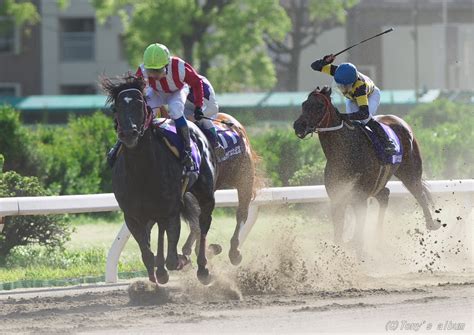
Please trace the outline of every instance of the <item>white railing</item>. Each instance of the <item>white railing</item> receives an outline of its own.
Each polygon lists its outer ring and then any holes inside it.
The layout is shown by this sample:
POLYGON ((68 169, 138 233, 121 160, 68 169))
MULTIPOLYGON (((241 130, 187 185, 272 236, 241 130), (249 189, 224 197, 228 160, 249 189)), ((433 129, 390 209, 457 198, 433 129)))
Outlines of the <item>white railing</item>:
MULTIPOLYGON (((113 211, 120 210, 113 194, 82 195, 35 197, 0 198, 0 233, 3 229, 3 217, 18 215, 38 215, 93 212, 113 211)), ((306 203, 319 202, 328 200, 324 185, 312 186, 268 188, 259 191, 255 200, 251 203, 248 220, 241 228, 239 235, 240 244, 244 241, 256 221, 259 206, 298 203, 306 203)), ((464 196, 468 208, 471 208, 474 201, 474 179, 454 180, 428 181, 428 186, 433 195, 451 194, 464 196)), ((130 233, 124 223, 108 253, 105 278, 106 282, 117 283, 118 264, 121 253, 130 236, 130 233)), ((221 190, 216 192, 216 207, 235 207, 239 204, 236 190, 221 190)), ((399 181, 392 181, 387 184, 391 191, 391 197, 406 196, 410 194, 399 181)))

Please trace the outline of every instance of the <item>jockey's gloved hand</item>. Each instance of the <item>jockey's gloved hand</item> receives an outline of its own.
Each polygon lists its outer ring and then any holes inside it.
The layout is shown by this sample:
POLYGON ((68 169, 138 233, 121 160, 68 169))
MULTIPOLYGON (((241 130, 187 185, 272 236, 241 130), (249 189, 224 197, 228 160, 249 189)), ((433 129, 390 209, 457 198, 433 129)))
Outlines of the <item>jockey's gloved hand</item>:
POLYGON ((335 60, 335 56, 332 54, 324 56, 322 59, 319 59, 315 61, 311 64, 311 68, 316 71, 321 71, 323 67, 331 63, 335 60))
POLYGON ((336 57, 332 54, 328 55, 327 55, 323 57, 323 62, 324 60, 325 65, 330 64, 334 61, 336 57))
POLYGON ((202 119, 204 115, 204 114, 201 107, 197 106, 196 105, 194 112, 194 117, 196 121, 198 121, 202 119))

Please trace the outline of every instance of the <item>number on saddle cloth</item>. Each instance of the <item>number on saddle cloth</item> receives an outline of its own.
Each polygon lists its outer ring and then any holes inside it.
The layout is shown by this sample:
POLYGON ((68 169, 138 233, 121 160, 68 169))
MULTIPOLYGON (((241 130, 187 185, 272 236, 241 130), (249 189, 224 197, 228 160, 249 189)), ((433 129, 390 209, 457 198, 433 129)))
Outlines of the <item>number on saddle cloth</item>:
POLYGON ((225 161, 231 158, 234 158, 244 152, 244 145, 243 141, 241 137, 235 130, 219 125, 215 123, 217 134, 218 139, 225 151, 225 155, 218 161, 221 162, 225 161))

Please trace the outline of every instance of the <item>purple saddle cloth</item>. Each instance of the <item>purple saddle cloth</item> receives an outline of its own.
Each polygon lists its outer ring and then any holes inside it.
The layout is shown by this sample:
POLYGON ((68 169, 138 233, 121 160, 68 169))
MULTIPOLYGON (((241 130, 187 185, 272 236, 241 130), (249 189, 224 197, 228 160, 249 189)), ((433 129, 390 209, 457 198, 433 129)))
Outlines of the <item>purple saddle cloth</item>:
POLYGON ((399 139, 395 132, 388 126, 384 124, 379 122, 382 126, 386 133, 393 141, 396 150, 395 154, 391 155, 386 153, 384 149, 385 149, 383 144, 377 135, 368 127, 364 126, 364 131, 367 133, 373 144, 376 154, 380 161, 386 164, 392 164, 390 165, 400 164, 402 160, 403 152, 401 144, 399 139))
MULTIPOLYGON (((183 141, 182 141, 181 137, 177 134, 175 125, 173 121, 167 120, 162 123, 163 119, 154 119, 153 124, 154 127, 158 127, 161 129, 161 133, 163 134, 170 144, 174 146, 177 150, 181 157, 184 147, 183 141)), ((196 143, 191 139, 192 158, 194 162, 194 167, 190 171, 199 173, 199 168, 201 164, 201 156, 200 152, 196 143)))

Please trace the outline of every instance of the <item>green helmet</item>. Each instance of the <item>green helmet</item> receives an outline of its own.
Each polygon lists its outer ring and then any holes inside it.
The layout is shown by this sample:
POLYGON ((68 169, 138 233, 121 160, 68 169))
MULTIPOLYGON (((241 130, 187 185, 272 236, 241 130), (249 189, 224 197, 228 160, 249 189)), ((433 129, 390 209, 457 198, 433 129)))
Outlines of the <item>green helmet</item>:
POLYGON ((150 69, 160 69, 167 65, 170 61, 170 52, 166 46, 158 43, 153 43, 148 46, 145 50, 143 55, 144 67, 150 69))

